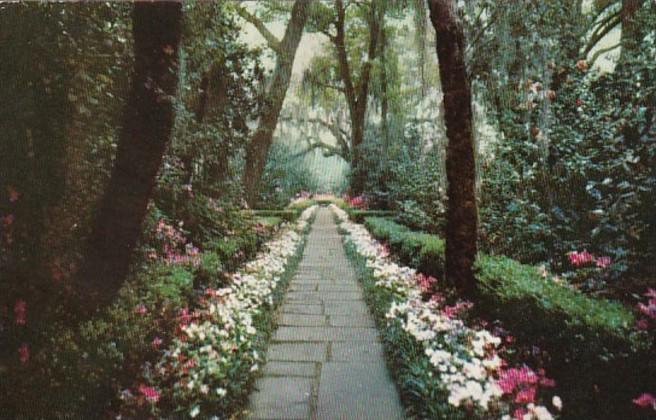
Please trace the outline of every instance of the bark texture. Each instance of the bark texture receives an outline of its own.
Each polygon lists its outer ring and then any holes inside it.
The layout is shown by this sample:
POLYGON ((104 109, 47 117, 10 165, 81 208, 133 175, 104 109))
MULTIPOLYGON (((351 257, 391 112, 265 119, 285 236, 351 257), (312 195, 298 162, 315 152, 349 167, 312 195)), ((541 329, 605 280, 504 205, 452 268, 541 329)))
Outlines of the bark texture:
POLYGON ((134 248, 140 236, 141 228, 165 150, 170 140, 174 119, 173 97, 176 93, 178 77, 178 48, 180 39, 182 12, 180 2, 135 2, 133 13, 133 28, 135 63, 133 80, 125 116, 125 122, 119 141, 114 167, 109 183, 104 192, 89 240, 85 258, 78 274, 78 284, 87 313, 112 302, 127 276, 134 248))
POLYGON ((379 46, 384 16, 384 1, 372 0, 370 7, 370 13, 367 20, 369 31, 369 40, 367 50, 367 57, 362 66, 357 86, 353 81, 347 55, 345 29, 345 8, 342 0, 335 0, 336 12, 336 35, 331 38, 337 52, 340 77, 344 85, 344 91, 351 121, 351 194, 358 195, 364 191, 364 184, 365 174, 361 164, 360 147, 364 139, 364 130, 370 82, 373 63, 380 49, 379 46))
POLYGON ((246 199, 249 205, 253 206, 257 200, 260 182, 265 166, 269 150, 272 143, 273 136, 289 85, 296 51, 300 42, 304 28, 308 18, 311 4, 313 0, 296 0, 293 6, 290 19, 283 38, 278 42, 255 17, 249 15, 245 18, 253 23, 264 34, 270 45, 276 52, 276 63, 273 75, 268 90, 258 126, 247 147, 243 179, 244 188, 246 199))
POLYGON ((456 4, 454 0, 428 0, 431 22, 435 29, 437 38, 437 51, 442 88, 444 97, 443 101, 446 129, 448 139, 446 163, 448 205, 446 235, 446 280, 466 294, 473 294, 475 290, 475 281, 473 273, 473 265, 477 251, 477 208, 475 192, 476 168, 472 124, 471 90, 464 59, 465 50, 463 29, 457 14, 456 4))

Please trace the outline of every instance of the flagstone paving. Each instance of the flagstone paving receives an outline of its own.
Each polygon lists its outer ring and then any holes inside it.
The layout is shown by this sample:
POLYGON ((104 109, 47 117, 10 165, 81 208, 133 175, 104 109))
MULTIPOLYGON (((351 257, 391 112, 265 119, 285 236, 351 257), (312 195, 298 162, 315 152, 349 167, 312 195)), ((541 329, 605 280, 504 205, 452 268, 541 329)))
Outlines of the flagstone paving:
POLYGON ((250 419, 363 419, 391 420, 404 418, 398 394, 384 361, 383 350, 352 266, 347 258, 331 210, 321 207, 309 235, 303 257, 278 315, 278 329, 274 334, 267 355, 267 362, 249 399, 250 419))

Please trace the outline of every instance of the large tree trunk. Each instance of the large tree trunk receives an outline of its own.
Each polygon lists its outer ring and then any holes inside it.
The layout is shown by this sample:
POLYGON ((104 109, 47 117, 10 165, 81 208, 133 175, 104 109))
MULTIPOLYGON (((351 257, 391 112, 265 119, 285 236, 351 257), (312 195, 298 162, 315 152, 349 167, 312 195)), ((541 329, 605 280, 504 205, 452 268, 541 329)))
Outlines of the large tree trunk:
POLYGON ((477 252, 477 209, 475 193, 475 178, 476 171, 472 124, 471 90, 464 59, 465 50, 463 29, 458 17, 455 0, 428 0, 431 21, 435 29, 437 37, 437 51, 441 81, 444 98, 445 123, 448 140, 446 164, 448 204, 446 235, 446 279, 464 293, 472 295, 475 290, 475 281, 472 268, 477 252))
POLYGON ((380 33, 384 25, 385 2, 378 0, 372 0, 370 14, 368 20, 369 38, 367 58, 362 65, 357 87, 353 82, 347 56, 345 29, 345 8, 342 0, 336 0, 336 33, 333 42, 337 51, 340 76, 344 85, 344 91, 349 110, 351 122, 351 194, 356 195, 360 194, 364 191, 365 171, 361 163, 361 146, 364 140, 364 135, 369 87, 373 62, 376 58, 378 52, 380 33))
POLYGON ((289 85, 296 51, 300 42, 305 24, 308 18, 311 0, 296 0, 292 9, 291 16, 276 56, 276 64, 272 80, 269 87, 257 129, 251 139, 246 150, 246 157, 243 178, 243 183, 247 202, 251 207, 256 203, 258 195, 261 177, 264 170, 269 150, 272 143, 273 136, 289 85))
POLYGON ((174 119, 173 97, 176 93, 178 77, 178 48, 181 31, 182 8, 179 2, 139 2, 134 5, 133 24, 135 63, 131 92, 126 107, 125 123, 120 138, 112 175, 102 198, 96 220, 88 242, 88 247, 83 264, 78 274, 78 286, 84 301, 84 312, 89 313, 98 307, 111 303, 127 276, 134 248, 140 236, 142 224, 166 147, 170 140, 174 119))
POLYGON ((639 50, 639 41, 640 29, 636 23, 635 20, 636 15, 644 0, 622 0, 622 5, 620 14, 621 22, 621 41, 620 39, 621 48, 619 61, 620 65, 626 61, 626 60, 639 50))

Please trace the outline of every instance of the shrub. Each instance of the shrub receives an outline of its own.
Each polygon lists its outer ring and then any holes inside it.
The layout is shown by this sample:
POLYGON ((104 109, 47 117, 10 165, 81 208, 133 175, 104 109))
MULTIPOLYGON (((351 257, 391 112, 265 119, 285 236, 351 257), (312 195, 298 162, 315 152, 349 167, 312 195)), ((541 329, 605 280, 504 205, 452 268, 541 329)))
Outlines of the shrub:
POLYGON ((648 343, 632 328, 636 322, 633 314, 619 303, 589 297, 578 291, 571 289, 546 278, 534 267, 522 264, 505 257, 479 256, 476 265, 479 299, 478 308, 487 315, 501 320, 521 342, 534 343, 548 350, 551 357, 548 368, 562 385, 564 398, 578 403, 568 409, 568 417, 577 418, 642 418, 630 400, 644 389, 653 389, 655 374, 645 374, 645 370, 654 372, 654 363, 648 355, 648 343))
POLYGON ((393 251, 397 253, 401 261, 405 264, 413 267, 424 273, 437 278, 443 278, 444 268, 444 241, 437 236, 421 232, 415 232, 406 227, 388 219, 377 217, 369 217, 365 219, 365 225, 372 233, 377 238, 388 242, 393 251))
MULTIPOLYGON (((478 283, 477 310, 486 317, 501 320, 522 344, 546 349, 551 357, 546 366, 563 388, 563 398, 577 403, 567 410, 567 416, 573 418, 607 418, 621 418, 629 413, 637 419, 641 413, 632 405, 632 398, 645 389, 654 389, 656 374, 645 375, 644 371, 656 372, 655 362, 649 356, 649 344, 634 328, 635 316, 620 303, 594 298, 546 278, 535 267, 522 264, 509 258, 479 255, 476 265, 476 275, 478 283)), ((440 278, 444 265, 444 243, 438 236, 413 231, 388 219, 367 217, 365 224, 375 237, 387 241, 402 262, 427 274, 440 278)))
POLYGON ((254 217, 258 218, 265 217, 278 217, 288 222, 293 222, 299 216, 302 211, 295 208, 294 209, 276 210, 275 209, 271 210, 267 209, 259 210, 252 211, 252 212, 246 211, 243 213, 251 213, 254 217))
POLYGON ((383 218, 388 217, 393 217, 397 212, 386 210, 366 210, 352 209, 348 209, 347 211, 351 219, 358 223, 363 223, 366 218, 371 217, 379 217, 383 218))

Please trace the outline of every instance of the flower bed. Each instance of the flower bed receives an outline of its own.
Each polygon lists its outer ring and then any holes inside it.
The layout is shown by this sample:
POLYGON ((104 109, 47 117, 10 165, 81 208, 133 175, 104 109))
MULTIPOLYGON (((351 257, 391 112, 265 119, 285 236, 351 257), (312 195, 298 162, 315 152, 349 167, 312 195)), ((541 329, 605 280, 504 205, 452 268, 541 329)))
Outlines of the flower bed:
POLYGON ((121 396, 123 400, 122 415, 131 418, 146 417, 152 415, 159 417, 180 416, 184 417, 221 418, 228 417, 242 405, 250 390, 250 385, 259 367, 260 355, 268 339, 271 327, 271 314, 279 298, 293 262, 298 255, 315 209, 311 207, 304 211, 294 225, 264 247, 257 257, 231 276, 229 286, 218 289, 206 289, 194 311, 184 310, 178 314, 178 326, 173 343, 161 352, 161 356, 155 364, 144 366, 142 380, 129 389, 123 390, 121 396))
POLYGON ((444 290, 444 295, 435 292, 437 279, 419 273, 408 267, 398 265, 391 260, 388 249, 376 241, 363 226, 349 221, 347 213, 337 207, 331 206, 344 232, 348 250, 361 272, 369 301, 376 316, 388 354, 391 358, 397 382, 410 415, 420 418, 481 418, 550 419, 563 407, 560 398, 551 393, 554 381, 546 377, 543 370, 534 370, 525 365, 511 366, 508 356, 514 351, 508 345, 511 340, 499 327, 493 332, 484 328, 484 323, 468 319, 468 310, 473 304, 465 301, 454 301, 447 303, 448 290, 444 290), (549 401, 548 408, 542 401, 549 401))

